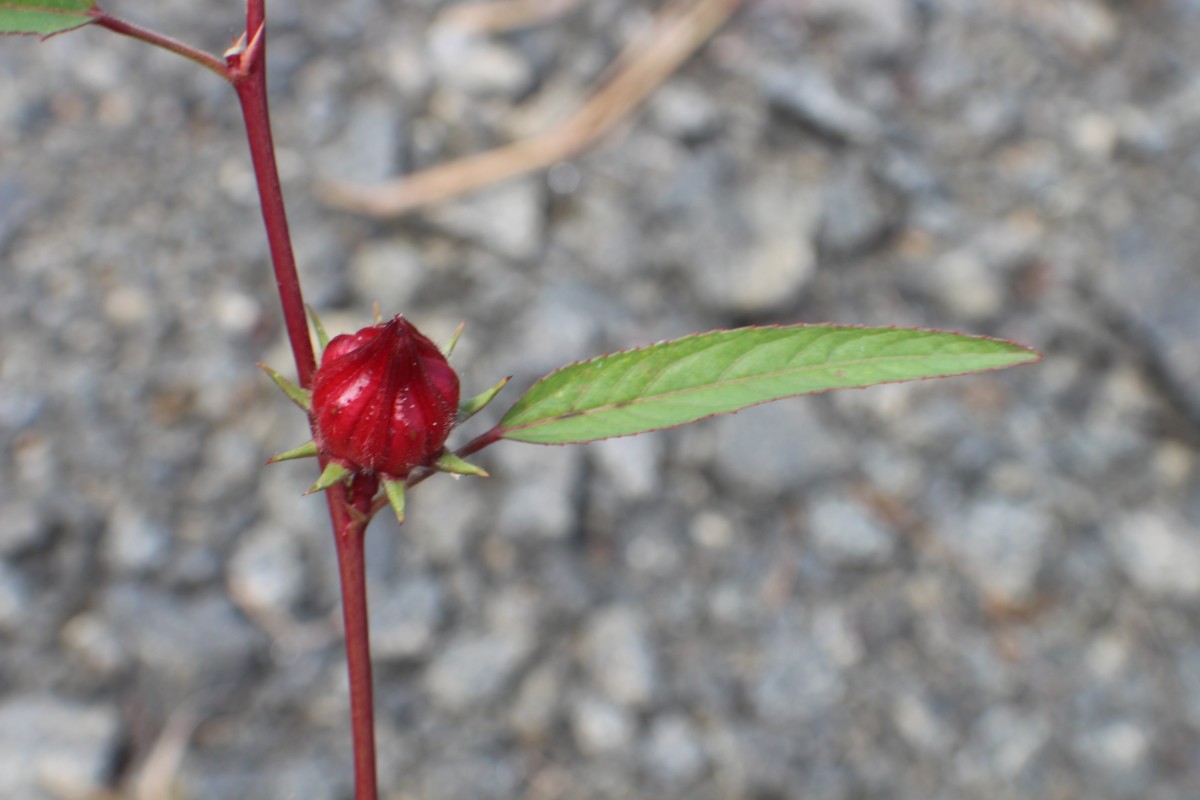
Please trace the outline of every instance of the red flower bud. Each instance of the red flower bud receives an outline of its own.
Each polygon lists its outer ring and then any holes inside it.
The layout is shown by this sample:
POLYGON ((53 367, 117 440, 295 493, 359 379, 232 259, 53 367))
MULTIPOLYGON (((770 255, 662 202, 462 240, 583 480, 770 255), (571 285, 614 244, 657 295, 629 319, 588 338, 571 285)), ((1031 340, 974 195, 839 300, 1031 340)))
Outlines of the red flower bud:
POLYGON ((377 473, 389 479, 403 479, 416 467, 428 465, 440 455, 458 412, 459 379, 437 346, 399 315, 388 322, 368 327, 353 334, 338 335, 327 345, 313 380, 311 409, 315 422, 315 440, 320 450, 352 469, 377 473))

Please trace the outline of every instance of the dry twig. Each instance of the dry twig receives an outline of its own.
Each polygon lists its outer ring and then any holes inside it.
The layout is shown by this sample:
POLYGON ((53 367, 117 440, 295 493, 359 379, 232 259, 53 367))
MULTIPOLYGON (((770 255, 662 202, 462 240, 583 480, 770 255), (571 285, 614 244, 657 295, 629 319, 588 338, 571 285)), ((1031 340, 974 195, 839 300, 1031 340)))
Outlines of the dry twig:
POLYGON ((694 0, 672 3, 659 14, 658 21, 648 35, 633 42, 618 56, 611 76, 569 119, 549 131, 479 154, 429 168, 375 187, 335 183, 319 187, 325 200, 336 206, 380 218, 398 217, 421 207, 537 170, 544 169, 579 154, 631 112, 729 19, 742 0, 694 0))

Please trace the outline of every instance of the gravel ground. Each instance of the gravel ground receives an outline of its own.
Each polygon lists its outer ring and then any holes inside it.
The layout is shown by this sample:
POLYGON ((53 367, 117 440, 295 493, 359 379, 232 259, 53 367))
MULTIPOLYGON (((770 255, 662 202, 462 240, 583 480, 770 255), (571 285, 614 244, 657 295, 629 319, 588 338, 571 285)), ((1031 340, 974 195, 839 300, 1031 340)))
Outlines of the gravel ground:
MULTIPOLYGON (((412 495, 410 525, 379 519, 369 540, 382 783, 390 800, 1121 798, 1200 798, 1200 237, 1200 2, 1175 0, 754 0, 621 131, 578 160, 397 223, 373 223, 322 206, 312 188, 321 177, 373 182, 533 132, 571 104, 650 18, 650 3, 589 3, 553 24, 476 42, 429 34, 438 1, 305 2, 273 6, 271 64, 278 144, 308 296, 335 331, 364 325, 373 299, 439 338, 469 321, 457 358, 469 391, 514 373, 512 397, 541 372, 581 357, 707 328, 782 321, 913 324, 1011 337, 1046 351, 1038 367, 787 401, 683 429, 573 449, 500 445, 482 454, 490 482, 432 480, 412 495)), ((260 467, 264 457, 304 440, 303 421, 253 367, 256 360, 288 366, 235 101, 219 80, 185 62, 96 31, 0 43, 0 787, 15 800, 78 799, 103 786, 135 798, 310 800, 351 798, 346 699, 333 556, 321 499, 301 499, 312 464, 260 467)), ((110 10, 220 51, 237 31, 238 3, 112 2, 110 10)))

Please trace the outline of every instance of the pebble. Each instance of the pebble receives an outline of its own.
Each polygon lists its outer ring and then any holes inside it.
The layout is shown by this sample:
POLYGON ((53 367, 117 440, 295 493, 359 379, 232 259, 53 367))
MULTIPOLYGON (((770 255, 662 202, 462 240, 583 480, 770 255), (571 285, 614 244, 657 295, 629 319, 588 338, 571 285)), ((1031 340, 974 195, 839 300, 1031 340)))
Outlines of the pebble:
POLYGON ((962 559, 965 570, 986 597, 1002 603, 1020 606, 1033 601, 1038 587, 1038 579, 1057 535, 1057 522, 1042 510, 1004 499, 993 498, 982 500, 970 506, 950 524, 941 526, 938 532, 950 548, 962 559))
POLYGON ((424 684, 431 697, 438 706, 450 712, 463 712, 493 701, 507 689, 517 670, 528 656, 533 642, 527 638, 519 635, 484 634, 461 634, 453 639, 435 655, 425 674, 424 684))
POLYGON ((934 260, 924 270, 921 283, 947 312, 959 318, 974 322, 984 320, 994 316, 1003 309, 1006 297, 1000 274, 969 248, 949 251, 934 260))
POLYGON ((706 758, 701 740, 691 722, 685 717, 673 713, 655 718, 649 729, 643 753, 645 768, 655 783, 667 787, 682 787, 699 776, 706 764, 706 758))
POLYGON ((375 240, 364 244, 350 259, 349 268, 355 289, 359 296, 379 302, 382 308, 402 311, 412 307, 414 299, 421 287, 427 268, 420 250, 404 239, 375 240))
POLYGON ((592 679, 610 700, 624 707, 637 708, 646 706, 655 696, 659 682, 659 670, 644 618, 631 608, 614 607, 602 611, 593 616, 585 630, 581 647, 583 663, 592 679))
POLYGON ((241 602, 286 618, 290 616, 293 608, 304 597, 306 586, 305 566, 299 540, 288 531, 268 522, 247 532, 238 542, 228 564, 228 581, 232 592, 241 602))
POLYGON ((1156 597, 1190 600, 1200 597, 1200 543, 1194 527, 1171 509, 1138 509, 1119 513, 1105 527, 1107 541, 1116 565, 1138 589, 1156 597))
POLYGON ((499 256, 516 261, 524 261, 534 258, 541 249, 544 223, 543 200, 543 184, 536 179, 520 178, 505 181, 435 207, 426 212, 426 216, 439 227, 452 234, 463 237, 499 256))
POLYGON ((845 96, 833 83, 827 75, 811 65, 805 65, 766 74, 760 81, 763 92, 773 108, 811 128, 817 133, 841 142, 864 144, 877 139, 881 131, 880 124, 870 111, 845 96))
POLYGON ((121 743, 120 718, 115 708, 105 705, 80 703, 50 694, 13 695, 0 702, 0 785, 7 796, 24 800, 54 800, 70 794, 76 796, 104 787, 121 743))
POLYGON ((443 615, 443 603, 441 587, 437 581, 426 575, 403 575, 389 587, 371 585, 370 590, 370 622, 373 657, 383 662, 419 658, 428 653, 435 643, 437 629, 443 615))
POLYGON ((837 566, 850 567, 880 566, 888 562, 894 550, 894 537, 884 525, 857 502, 846 496, 822 495, 809 510, 808 519, 810 540, 821 556, 837 566))
POLYGON ((817 233, 817 242, 821 252, 842 258, 855 256, 870 250, 897 224, 894 200, 885 196, 883 188, 876 183, 862 166, 854 166, 840 172, 827 182, 823 191, 820 221, 817 233))
POLYGON ((716 464, 717 473, 733 486, 757 496, 765 496, 795 490, 809 480, 834 475, 849 465, 846 448, 835 430, 824 424, 815 411, 813 398, 793 398, 751 408, 735 414, 721 417, 713 422, 717 435, 715 451, 721 455, 716 464))
POLYGON ((582 752, 590 756, 608 756, 628 749, 633 743, 636 724, 629 712, 617 704, 595 695, 585 694, 575 700, 570 707, 570 724, 575 742, 582 752))
POLYGON ((21 573, 0 560, 0 634, 11 634, 19 630, 22 623, 28 615, 30 598, 27 583, 21 573))
POLYGON ((775 723, 798 724, 810 721, 838 705, 847 690, 842 676, 829 657, 813 641, 802 635, 777 635, 765 640, 757 669, 748 688, 754 709, 761 718, 775 723))

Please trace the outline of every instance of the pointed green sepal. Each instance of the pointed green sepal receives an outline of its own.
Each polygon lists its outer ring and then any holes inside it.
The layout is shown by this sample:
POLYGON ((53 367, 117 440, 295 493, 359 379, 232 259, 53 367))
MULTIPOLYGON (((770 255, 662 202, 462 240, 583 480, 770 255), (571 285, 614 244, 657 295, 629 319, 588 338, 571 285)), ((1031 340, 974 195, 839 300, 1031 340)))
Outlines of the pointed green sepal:
POLYGON ((259 362, 258 367, 263 370, 284 393, 299 407, 307 413, 311 407, 311 392, 301 388, 271 368, 259 362))
POLYGON ((352 474, 352 470, 336 462, 330 462, 326 467, 316 482, 304 494, 311 494, 328 489, 338 483, 345 480, 352 474))
POLYGON ((446 452, 434 462, 433 467, 439 471, 463 475, 469 475, 483 477, 489 477, 488 473, 481 468, 464 460, 450 452, 446 452))
POLYGON ((315 310, 312 306, 306 306, 309 315, 317 338, 320 350, 323 352, 327 346, 329 341, 329 337, 320 319, 315 310))
POLYGON ((398 523, 403 525, 405 517, 405 482, 402 480, 383 480, 382 482, 390 504, 396 516, 398 523))
POLYGON ((465 328, 465 322, 460 322, 452 334, 450 338, 440 349, 444 357, 449 358, 452 354, 457 345, 462 334, 465 328))
POLYGON ((315 441, 310 441, 302 445, 271 457, 266 463, 272 464, 285 461, 318 456, 318 448, 315 441))
POLYGON ((476 396, 460 403, 459 407, 458 422, 464 421, 472 417, 492 402, 492 401, 510 380, 511 376, 504 378, 492 387, 476 396))
POLYGON ((372 303, 373 315, 375 324, 380 324, 384 321, 380 304, 377 300, 373 300, 372 303))

